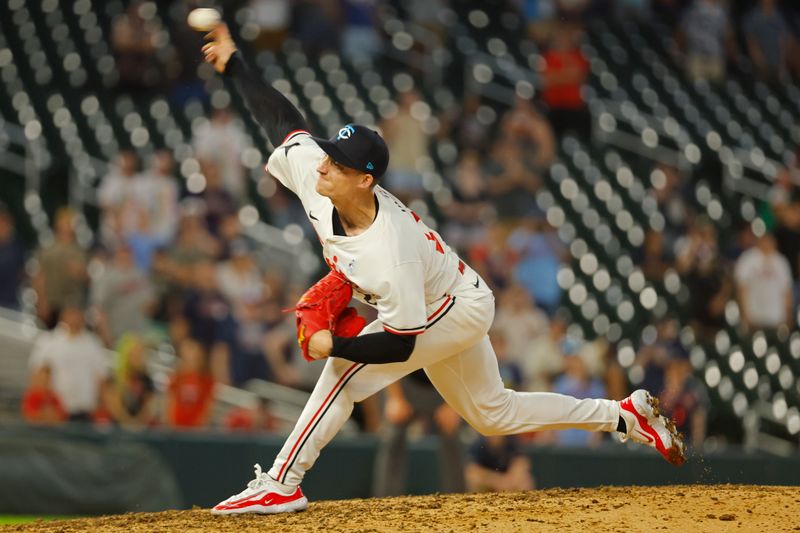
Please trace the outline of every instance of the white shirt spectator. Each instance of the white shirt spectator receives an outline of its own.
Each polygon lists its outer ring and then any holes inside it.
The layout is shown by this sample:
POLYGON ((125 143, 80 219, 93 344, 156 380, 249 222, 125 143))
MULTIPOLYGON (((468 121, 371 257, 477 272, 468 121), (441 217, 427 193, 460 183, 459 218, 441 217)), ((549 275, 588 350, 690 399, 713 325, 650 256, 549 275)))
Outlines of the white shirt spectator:
POLYGON ((246 301, 260 300, 263 295, 263 286, 260 273, 255 264, 248 258, 235 256, 232 260, 224 262, 217 266, 216 277, 219 289, 228 301, 234 304, 246 301), (241 262, 245 264, 235 264, 241 262))
POLYGON ((196 156, 200 159, 209 159, 215 162, 219 168, 224 189, 230 193, 237 201, 241 201, 246 194, 245 171, 241 161, 241 154, 248 145, 245 135, 240 125, 230 117, 229 112, 220 110, 208 123, 198 129, 193 140, 193 145, 196 156))
POLYGON ((179 210, 178 208, 179 192, 177 184, 171 177, 159 175, 153 172, 147 172, 141 176, 136 192, 138 199, 147 209, 149 224, 149 233, 162 242, 167 242, 173 239, 177 230, 179 210))
POLYGON ((108 374, 108 365, 103 348, 97 338, 86 330, 76 335, 70 335, 63 323, 51 332, 41 334, 34 345, 29 362, 31 371, 35 371, 44 366, 48 366, 51 370, 53 389, 63 402, 65 410, 70 414, 94 412, 98 406, 101 383, 108 374))
POLYGON ((742 254, 735 264, 735 279, 742 295, 745 316, 754 327, 774 328, 784 324, 788 321, 786 299, 792 288, 791 270, 788 260, 778 252, 774 252, 767 254, 757 247, 753 247, 742 254))

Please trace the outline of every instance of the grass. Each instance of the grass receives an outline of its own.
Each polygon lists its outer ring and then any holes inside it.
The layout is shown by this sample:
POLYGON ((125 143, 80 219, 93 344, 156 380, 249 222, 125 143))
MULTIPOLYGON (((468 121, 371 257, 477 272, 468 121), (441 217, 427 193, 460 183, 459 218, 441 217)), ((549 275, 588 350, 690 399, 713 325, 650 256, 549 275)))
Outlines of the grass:
POLYGON ((23 515, 0 515, 0 525, 21 524, 30 523, 40 519, 45 520, 56 520, 74 518, 73 516, 61 516, 47 515, 43 516, 23 515))

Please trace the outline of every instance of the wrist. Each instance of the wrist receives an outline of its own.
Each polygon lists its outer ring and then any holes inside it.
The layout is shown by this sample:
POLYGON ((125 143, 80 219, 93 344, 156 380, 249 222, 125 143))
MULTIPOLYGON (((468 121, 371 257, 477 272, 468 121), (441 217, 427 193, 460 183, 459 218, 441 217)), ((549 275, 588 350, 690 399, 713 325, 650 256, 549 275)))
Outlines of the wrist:
POLYGON ((239 53, 235 50, 230 56, 227 61, 222 74, 230 76, 235 75, 235 71, 239 66, 241 62, 241 58, 239 53))

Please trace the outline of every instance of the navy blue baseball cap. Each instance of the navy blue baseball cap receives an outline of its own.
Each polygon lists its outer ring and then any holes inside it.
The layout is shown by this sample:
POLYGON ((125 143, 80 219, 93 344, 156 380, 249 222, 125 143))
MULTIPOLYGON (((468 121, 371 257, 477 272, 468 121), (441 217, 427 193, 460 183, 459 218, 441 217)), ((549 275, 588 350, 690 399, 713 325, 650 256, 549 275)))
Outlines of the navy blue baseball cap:
POLYGON ((335 161, 343 165, 371 175, 376 179, 381 178, 388 167, 389 157, 388 149, 383 139, 376 131, 361 125, 347 124, 338 131, 337 135, 329 140, 316 137, 312 137, 322 150, 335 161))

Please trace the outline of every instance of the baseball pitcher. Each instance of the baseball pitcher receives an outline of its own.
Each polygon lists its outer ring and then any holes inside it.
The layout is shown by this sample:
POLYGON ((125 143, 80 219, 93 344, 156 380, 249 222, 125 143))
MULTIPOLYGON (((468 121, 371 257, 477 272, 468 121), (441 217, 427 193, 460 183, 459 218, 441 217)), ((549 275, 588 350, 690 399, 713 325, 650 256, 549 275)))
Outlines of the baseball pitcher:
POLYGON ((218 72, 234 80, 256 121, 262 125, 276 149, 268 160, 267 171, 298 196, 320 240, 330 273, 302 296, 296 308, 299 343, 307 360, 327 359, 325 368, 295 427, 267 473, 256 464, 256 476, 243 491, 224 500, 212 509, 214 514, 278 513, 304 510, 309 505, 299 486, 304 476, 350 415, 355 404, 421 367, 444 399, 475 429, 486 436, 569 428, 622 433, 624 438, 651 446, 673 465, 683 463, 684 445, 672 422, 659 414, 656 400, 646 391, 638 390, 621 402, 603 399, 579 399, 551 393, 525 393, 504 389, 488 334, 494 315, 494 295, 478 274, 460 259, 435 231, 379 184, 388 164, 389 154, 381 135, 363 125, 345 124, 331 140, 311 136, 299 112, 286 98, 249 69, 240 57, 226 25, 220 24, 206 36, 210 40, 203 48, 205 59, 218 72), (353 296, 377 309, 378 319, 367 326, 348 304, 353 296))

